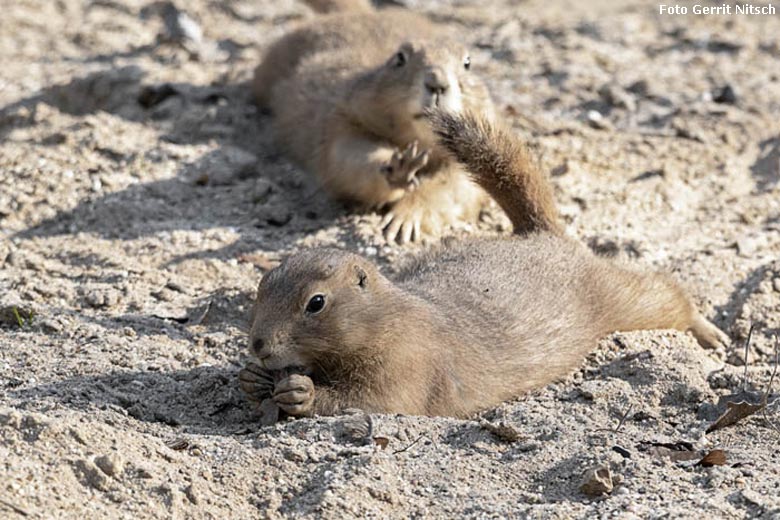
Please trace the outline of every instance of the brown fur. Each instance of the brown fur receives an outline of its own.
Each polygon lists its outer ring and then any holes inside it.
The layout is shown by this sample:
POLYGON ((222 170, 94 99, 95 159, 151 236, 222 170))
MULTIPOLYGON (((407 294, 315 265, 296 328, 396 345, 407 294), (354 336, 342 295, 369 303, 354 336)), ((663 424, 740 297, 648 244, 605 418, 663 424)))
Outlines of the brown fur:
POLYGON ((547 182, 521 147, 507 132, 478 117, 432 114, 433 126, 450 152, 465 161, 477 181, 498 200, 517 227, 515 236, 493 239, 473 239, 425 253, 391 280, 382 275, 370 261, 351 253, 330 249, 312 249, 292 256, 261 280, 251 332, 254 354, 269 371, 298 365, 306 372, 293 374, 274 386, 273 400, 292 415, 332 414, 351 406, 374 412, 465 416, 546 384, 572 371, 603 335, 618 330, 672 328, 692 331, 703 346, 720 346, 729 339, 695 310, 684 292, 666 275, 639 273, 614 264, 561 234, 547 182), (326 304, 318 314, 305 312, 313 295, 324 295, 326 304))
POLYGON ((449 226, 475 220, 487 198, 483 190, 469 181, 461 166, 442 152, 423 113, 425 108, 436 105, 451 111, 471 110, 492 118, 493 105, 477 70, 465 69, 466 49, 448 37, 441 28, 422 16, 403 10, 389 9, 381 11, 340 12, 320 17, 308 25, 290 33, 271 46, 255 72, 252 89, 259 104, 272 108, 278 141, 292 158, 317 175, 329 195, 363 209, 388 209, 384 223, 388 240, 405 240, 439 236, 449 226), (405 158, 398 155, 416 142, 416 153, 405 158))

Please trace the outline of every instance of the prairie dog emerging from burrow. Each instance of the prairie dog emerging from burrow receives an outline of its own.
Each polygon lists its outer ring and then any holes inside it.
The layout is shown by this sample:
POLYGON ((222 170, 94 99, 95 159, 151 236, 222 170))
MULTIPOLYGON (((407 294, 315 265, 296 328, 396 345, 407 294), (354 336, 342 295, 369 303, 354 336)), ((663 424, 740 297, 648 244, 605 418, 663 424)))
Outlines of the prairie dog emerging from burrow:
POLYGON ((468 110, 492 119, 494 110, 487 88, 473 69, 467 48, 445 35, 444 30, 421 15, 398 9, 374 11, 368 7, 323 16, 277 40, 267 51, 253 78, 253 92, 259 104, 272 109, 277 141, 291 157, 318 177, 327 193, 362 210, 386 209, 382 225, 388 240, 405 242, 425 237, 437 238, 449 227, 475 220, 487 199, 485 192, 469 180, 468 174, 439 147, 422 111, 433 106, 453 112, 468 110))
POLYGON ((373 263, 357 255, 332 249, 312 249, 292 256, 262 279, 258 291, 250 334, 251 352, 260 367, 249 367, 240 373, 241 385, 253 399, 271 398, 281 409, 292 415, 332 414, 346 408, 360 408, 370 412, 465 416, 561 378, 578 365, 601 337, 613 331, 667 328, 690 331, 704 347, 723 346, 729 339, 695 309, 682 289, 666 275, 635 272, 596 255, 562 233, 549 184, 531 161, 524 147, 507 131, 493 126, 482 117, 432 113, 431 122, 441 141, 507 213, 514 226, 515 236, 489 239, 473 239, 438 248, 423 255, 392 279, 384 277, 373 263), (265 391, 259 383, 265 370, 273 370, 300 367, 265 391))

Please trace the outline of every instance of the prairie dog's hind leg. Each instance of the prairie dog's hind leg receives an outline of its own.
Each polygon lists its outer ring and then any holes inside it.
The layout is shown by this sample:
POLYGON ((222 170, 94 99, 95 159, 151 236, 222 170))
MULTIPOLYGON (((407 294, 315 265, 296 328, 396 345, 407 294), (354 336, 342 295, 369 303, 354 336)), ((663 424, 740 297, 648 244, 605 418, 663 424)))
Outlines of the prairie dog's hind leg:
POLYGON ((675 329, 685 331, 691 331, 701 346, 709 348, 727 347, 730 341, 727 335, 701 315, 680 285, 667 275, 656 273, 640 273, 609 264, 602 259, 597 259, 599 266, 592 274, 593 279, 599 281, 596 291, 602 306, 603 332, 624 331, 647 329, 675 329), (605 285, 604 281, 609 279, 610 283, 605 285))
POLYGON ((725 348, 729 346, 731 342, 729 336, 708 320, 697 311, 694 314, 689 330, 703 347, 716 349, 717 348, 725 348))

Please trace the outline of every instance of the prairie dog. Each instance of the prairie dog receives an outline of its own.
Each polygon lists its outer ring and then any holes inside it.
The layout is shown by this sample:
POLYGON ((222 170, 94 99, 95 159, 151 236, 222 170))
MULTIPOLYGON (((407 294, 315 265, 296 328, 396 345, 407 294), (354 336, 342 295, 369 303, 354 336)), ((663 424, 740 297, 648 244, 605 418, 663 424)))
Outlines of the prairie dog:
MULTIPOLYGON (((317 176, 328 195, 363 210, 387 210, 382 223, 387 240, 405 242, 412 240, 439 237, 448 227, 475 220, 488 197, 438 145, 423 112, 426 108, 437 107, 454 112, 469 110, 493 118, 493 105, 487 89, 472 66, 467 48, 446 36, 443 29, 420 15, 397 9, 374 11, 367 7, 322 16, 281 38, 268 49, 253 78, 253 92, 258 103, 272 109, 277 140, 290 157, 317 176)), ((322 9, 329 9, 333 2, 327 1, 322 9)))
POLYGON ((242 386, 252 398, 260 399, 270 392, 275 403, 290 415, 333 414, 345 408, 360 408, 369 412, 467 416, 560 378, 578 366, 600 337, 614 331, 667 328, 691 331, 703 347, 718 347, 729 339, 695 309, 682 289, 666 275, 634 272, 596 255, 561 232, 549 183, 533 164, 524 147, 505 131, 479 116, 432 113, 432 125, 441 142, 505 211, 514 225, 514 236, 491 239, 473 239, 428 251, 391 279, 383 276, 372 262, 352 253, 330 249, 312 249, 294 255, 264 277, 259 286, 250 334, 250 351, 261 368, 247 368, 240 375, 242 386), (264 392, 255 384, 260 373, 291 367, 302 367, 264 392))

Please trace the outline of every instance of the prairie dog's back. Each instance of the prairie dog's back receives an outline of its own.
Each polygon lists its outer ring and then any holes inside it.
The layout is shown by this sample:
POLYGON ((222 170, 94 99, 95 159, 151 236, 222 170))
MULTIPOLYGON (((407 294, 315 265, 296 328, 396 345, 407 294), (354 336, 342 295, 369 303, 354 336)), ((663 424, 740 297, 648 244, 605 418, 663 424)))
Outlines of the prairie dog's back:
MULTIPOLYGON (((571 240, 540 232, 526 237, 472 240, 430 253, 399 274, 395 281, 407 291, 433 303, 448 320, 453 335, 467 340, 450 352, 457 361, 453 365, 465 371, 461 378, 478 386, 481 378, 488 377, 504 378, 507 397, 520 389, 532 388, 570 371, 603 332, 599 317, 589 299, 591 278, 589 274, 597 261, 588 250, 571 240)), ((497 384, 497 392, 502 395, 501 385, 497 384)))

